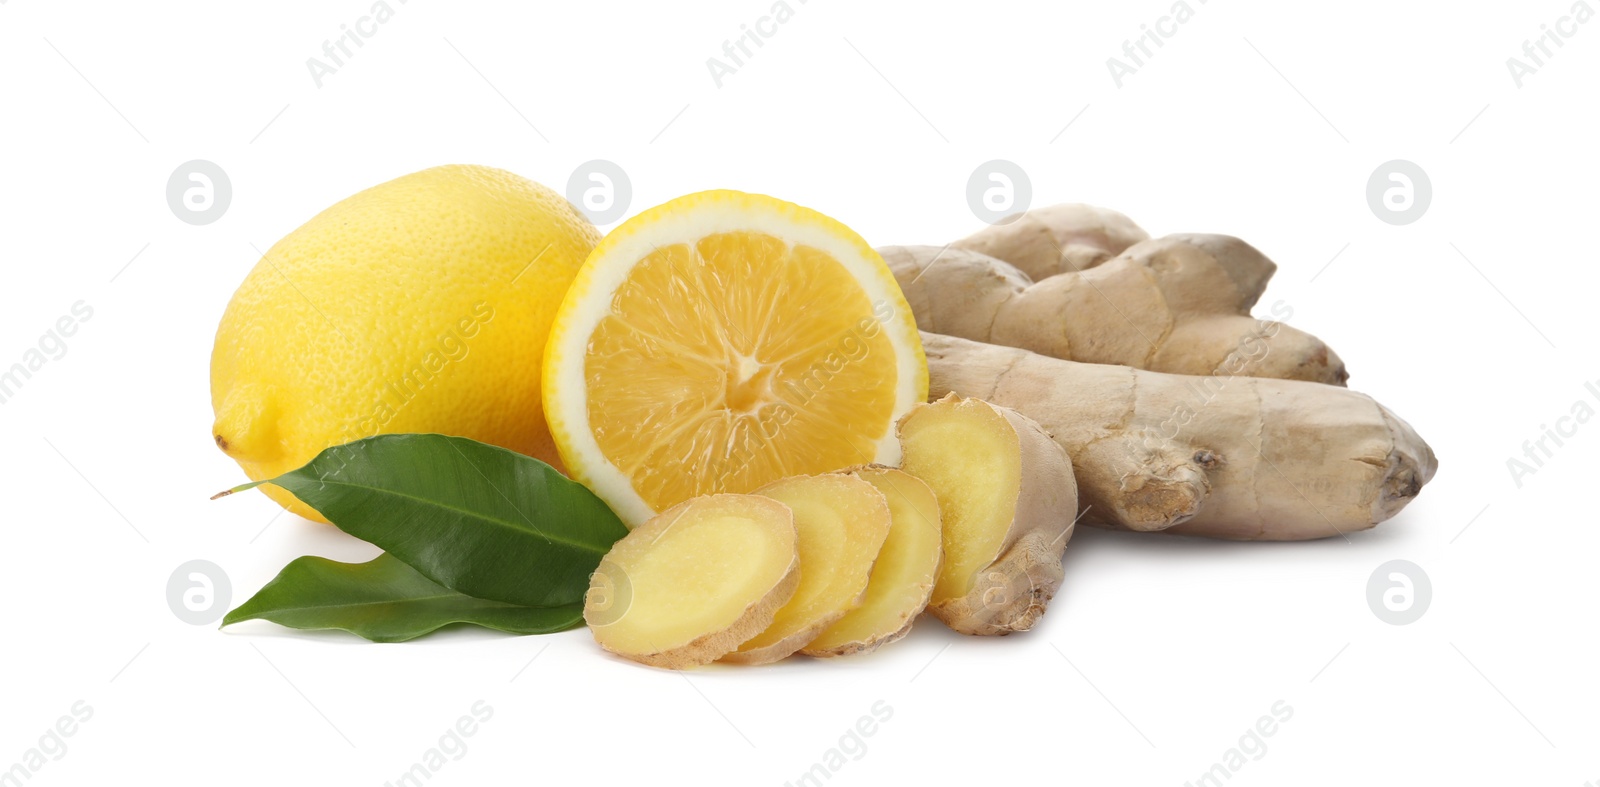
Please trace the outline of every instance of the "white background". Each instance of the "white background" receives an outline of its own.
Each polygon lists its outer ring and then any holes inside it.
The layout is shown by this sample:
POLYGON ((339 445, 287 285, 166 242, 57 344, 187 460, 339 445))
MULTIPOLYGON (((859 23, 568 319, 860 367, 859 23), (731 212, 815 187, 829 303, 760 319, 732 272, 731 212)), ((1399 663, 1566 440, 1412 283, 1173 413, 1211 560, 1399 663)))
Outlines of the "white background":
POLYGON ((94 315, 0 411, 5 508, 0 769, 9 768, 79 699, 95 712, 28 783, 384 784, 399 777, 480 699, 495 713, 429 784, 659 783, 780 784, 797 780, 881 699, 894 713, 828 784, 1007 782, 1180 785, 1202 776, 1279 699, 1295 712, 1229 785, 1384 783, 1580 784, 1600 780, 1594 496, 1600 424, 1585 425, 1518 489, 1505 463, 1573 406, 1600 372, 1595 346, 1596 75, 1600 73, 1600 22, 1586 23, 1518 88, 1505 62, 1569 11, 1569 0, 1502 4, 1193 2, 1194 16, 1119 88, 1105 62, 1171 8, 1168 0, 1122 3, 874 4, 794 0, 795 15, 719 88, 705 62, 770 9, 766 0, 695 4, 468 3, 410 0, 319 88, 305 62, 371 8, 368 0, 272 4, 4 2, 0 4, 0 367, 16 362, 80 299, 94 315), (562 190, 574 166, 596 157, 618 162, 632 176, 632 212, 713 186, 765 192, 825 211, 877 243, 943 243, 977 229, 964 184, 980 162, 1008 158, 1030 173, 1035 205, 1082 200, 1125 210, 1154 234, 1203 230, 1243 236, 1281 265, 1265 299, 1292 303, 1294 324, 1322 336, 1350 363, 1352 382, 1408 419, 1440 454, 1440 475, 1399 518, 1351 538, 1273 546, 1081 531, 1068 547, 1066 585, 1036 631, 998 640, 962 638, 927 620, 906 640, 866 658, 672 674, 604 657, 584 630, 526 639, 462 630, 391 646, 252 623, 224 632, 180 622, 166 606, 166 579, 181 562, 206 558, 228 571, 238 604, 298 554, 364 559, 373 548, 284 513, 258 494, 206 500, 244 477, 211 443, 207 366, 213 331, 230 294, 266 247, 327 205, 370 185, 438 163, 498 165, 562 190), (164 197, 168 175, 191 158, 215 161, 230 175, 234 200, 219 222, 195 227, 177 220, 164 197), (1434 199, 1421 221, 1402 227, 1379 222, 1364 196, 1369 174, 1389 159, 1413 160, 1430 175, 1434 199), (1366 605, 1368 575, 1396 557, 1416 562, 1432 578, 1433 604, 1416 624, 1386 625, 1366 605))

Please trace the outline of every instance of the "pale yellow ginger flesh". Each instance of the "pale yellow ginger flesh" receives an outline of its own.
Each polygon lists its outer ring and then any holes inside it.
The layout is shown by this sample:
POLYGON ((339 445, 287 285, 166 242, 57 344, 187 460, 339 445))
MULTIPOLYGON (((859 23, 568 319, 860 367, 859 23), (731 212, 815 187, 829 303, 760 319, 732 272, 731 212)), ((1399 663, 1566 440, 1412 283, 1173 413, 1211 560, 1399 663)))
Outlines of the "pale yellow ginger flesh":
POLYGON ((682 670, 714 661, 770 626, 776 612, 792 597, 800 581, 795 518, 789 507, 771 498, 752 495, 719 494, 691 499, 666 510, 630 532, 612 547, 593 576, 585 601, 584 617, 598 644, 610 652, 652 666, 682 670))
POLYGON ((1019 438, 998 413, 972 399, 964 409, 951 402, 917 410, 901 424, 903 467, 935 489, 941 505, 945 561, 934 590, 935 598, 942 600, 963 595, 971 589, 977 572, 997 558, 1015 515, 1021 474, 1019 438), (953 412, 966 417, 950 417, 953 412))
POLYGON ((891 527, 872 570, 862 605, 842 616, 802 650, 804 654, 817 657, 841 656, 868 652, 903 637, 930 598, 942 559, 941 517, 937 498, 927 484, 902 470, 878 466, 854 469, 851 474, 875 486, 887 500, 891 517, 891 527))
POLYGON ((898 428, 903 454, 903 470, 925 481, 934 492, 941 511, 944 558, 928 609, 956 631, 969 634, 1005 634, 1034 626, 1062 579, 1061 557, 1073 528, 1078 502, 1072 467, 1066 454, 1038 424, 1014 411, 976 399, 947 396, 933 403, 919 406, 902 418, 898 428))
MULTIPOLYGON (((1061 360, 1018 349, 923 333, 933 395, 968 395, 1011 407, 1039 422, 1072 458, 1086 523, 1139 531, 1156 531, 1244 540, 1302 540, 1338 536, 1371 527, 1397 514, 1434 475, 1438 463, 1432 450, 1408 424, 1368 396, 1344 388, 1310 382, 1230 376, 1191 377, 1061 360)), ((908 442, 906 467, 913 466, 908 442)))
POLYGON ((931 246, 891 246, 878 249, 901 285, 921 330, 1023 349, 1066 360, 1124 366, 1178 374, 1243 376, 1303 380, 1343 385, 1348 377, 1343 361, 1324 342, 1285 323, 1293 309, 1275 303, 1267 320, 1249 316, 1277 266, 1246 242, 1229 236, 1190 234, 1141 241, 1091 269, 1034 279, 1002 260, 972 250, 931 246))
POLYGON ((1010 217, 951 244, 953 248, 974 251, 1008 262, 1036 281, 1061 273, 1088 270, 1113 258, 1132 245, 1149 239, 1149 235, 1128 217, 1116 211, 1091 205, 1073 203, 1041 207, 1010 217))
POLYGON ((849 475, 829 474, 786 478, 757 489, 756 494, 771 497, 792 509, 798 534, 800 582, 792 598, 778 610, 770 626, 724 657, 723 661, 747 664, 764 664, 783 659, 810 643, 816 636, 861 603, 873 565, 891 528, 891 514, 886 498, 873 484, 849 475))

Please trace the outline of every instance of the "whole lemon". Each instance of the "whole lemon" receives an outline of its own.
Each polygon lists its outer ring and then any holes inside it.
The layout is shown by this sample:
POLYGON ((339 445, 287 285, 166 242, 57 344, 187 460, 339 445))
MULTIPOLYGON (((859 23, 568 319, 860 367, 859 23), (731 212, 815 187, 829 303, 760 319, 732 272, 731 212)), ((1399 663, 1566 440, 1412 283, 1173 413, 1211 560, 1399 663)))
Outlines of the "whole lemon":
MULTIPOLYGON (((597 229, 558 193, 511 173, 486 167, 452 165, 423 170, 365 190, 328 208, 271 247, 233 295, 219 326, 210 363, 215 443, 257 481, 301 467, 325 448, 381 433, 428 432, 462 436, 508 448, 559 465, 540 404, 541 360, 552 319, 579 267, 601 237, 597 229)), ((323 522, 323 517, 284 490, 268 485, 261 489, 291 512, 323 522)))

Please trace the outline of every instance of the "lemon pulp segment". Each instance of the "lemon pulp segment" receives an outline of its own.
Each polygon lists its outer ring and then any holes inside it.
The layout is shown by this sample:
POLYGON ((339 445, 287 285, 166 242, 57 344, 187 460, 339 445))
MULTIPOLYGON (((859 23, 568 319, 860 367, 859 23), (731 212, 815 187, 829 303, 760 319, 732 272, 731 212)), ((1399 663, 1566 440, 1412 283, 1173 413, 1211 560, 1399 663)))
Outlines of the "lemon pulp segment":
POLYGON ((896 405, 894 350, 860 284, 842 264, 824 251, 754 230, 710 234, 696 241, 658 247, 639 261, 613 295, 609 310, 591 333, 584 365, 589 426, 601 450, 632 483, 637 494, 654 510, 710 492, 748 492, 776 478, 827 471, 874 460, 896 405))

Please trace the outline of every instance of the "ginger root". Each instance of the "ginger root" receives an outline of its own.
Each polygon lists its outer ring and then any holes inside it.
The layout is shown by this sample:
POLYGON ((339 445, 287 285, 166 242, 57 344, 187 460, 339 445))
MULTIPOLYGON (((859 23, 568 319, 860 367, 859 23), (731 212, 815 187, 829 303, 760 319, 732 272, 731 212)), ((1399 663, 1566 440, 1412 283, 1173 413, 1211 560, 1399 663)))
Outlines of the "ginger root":
POLYGON ((1410 426, 1368 396, 1343 388, 1300 381, 1221 376, 1191 377, 1055 359, 1024 350, 923 333, 932 397, 954 393, 1011 407, 1039 422, 1072 458, 1086 523, 1116 528, 1251 540, 1299 540, 1327 537, 1369 528, 1397 514, 1432 477, 1438 464, 1432 451, 1410 426))
POLYGON ((1109 209, 1083 204, 1060 204, 1034 209, 986 228, 950 245, 954 248, 976 252, 1008 262, 1035 282, 1063 272, 1078 272, 1095 267, 1120 254, 1131 245, 1151 238, 1146 232, 1125 215, 1109 209))
POLYGON ((856 468, 849 473, 875 486, 886 498, 892 519, 889 533, 874 564, 861 605, 832 624, 800 651, 808 656, 829 657, 866 653, 902 638, 929 602, 942 560, 941 515, 937 498, 925 482, 902 470, 879 466, 856 468))
POLYGON ((829 474, 786 478, 761 487, 754 494, 777 500, 792 509, 798 536, 797 545, 800 567, 800 582, 791 599, 778 610, 769 626, 720 659, 726 663, 763 664, 781 660, 805 647, 823 631, 861 604, 873 566, 891 529, 891 511, 885 496, 871 483, 849 475, 829 474))
POLYGON ((652 666, 682 670, 714 661, 765 629, 798 588, 800 579, 795 516, 785 504, 763 496, 721 494, 694 498, 658 514, 618 541, 600 563, 585 598, 584 618, 599 645, 610 652, 652 666))
POLYGON ((1062 555, 1073 528, 1078 502, 1072 467, 1066 454, 1037 423, 1012 410, 977 400, 948 395, 932 404, 919 405, 901 419, 898 430, 902 446, 904 470, 926 482, 938 499, 945 556, 928 609, 957 632, 979 635, 1005 634, 1030 629, 1042 614, 1062 580, 1062 555))
POLYGON ((1174 235, 1136 243, 1115 257, 1081 273, 1063 273, 1036 281, 1004 261, 970 250, 926 246, 886 247, 878 249, 902 286, 921 330, 1028 350, 1061 359, 1191 375, 1227 374, 1344 384, 1348 376, 1341 358, 1315 337, 1279 322, 1258 320, 1248 316, 1277 266, 1240 239, 1219 235, 1174 235))

